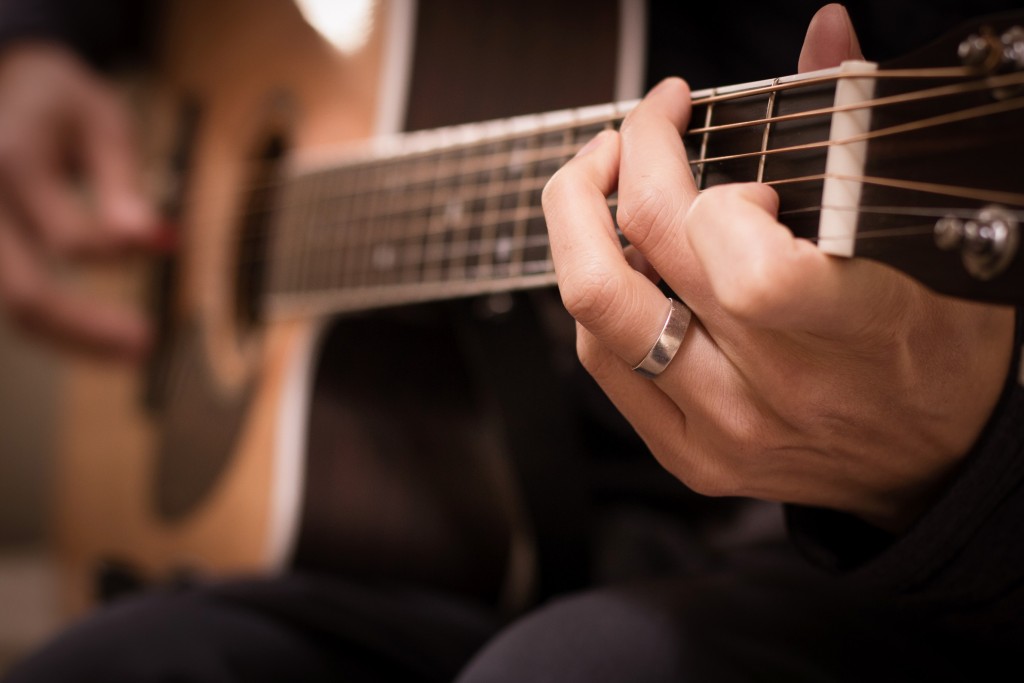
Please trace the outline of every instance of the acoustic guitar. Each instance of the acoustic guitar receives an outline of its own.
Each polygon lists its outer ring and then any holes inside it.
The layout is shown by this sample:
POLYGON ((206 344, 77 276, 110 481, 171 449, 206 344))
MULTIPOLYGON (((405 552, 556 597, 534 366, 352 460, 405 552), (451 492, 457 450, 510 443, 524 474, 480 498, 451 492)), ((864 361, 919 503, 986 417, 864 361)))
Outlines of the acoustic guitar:
MULTIPOLYGON (((530 497, 494 435, 495 412, 476 401, 478 382, 446 354, 459 333, 422 324, 419 302, 448 300, 495 317, 507 314, 507 293, 548 287, 555 281, 539 198, 546 179, 597 131, 618 125, 634 103, 626 102, 340 144, 369 136, 379 92, 389 6, 380 6, 367 48, 343 59, 311 30, 290 2, 186 2, 176 3, 165 23, 165 56, 148 130, 163 143, 153 156, 172 159, 167 208, 182 228, 181 253, 161 266, 163 341, 147 376, 82 365, 69 378, 70 419, 59 468, 58 542, 72 611, 89 604, 102 568, 127 562, 144 575, 164 580, 180 570, 216 574, 275 570, 300 562, 389 579, 409 575, 517 604, 529 592, 539 533, 526 514, 530 497), (390 316, 332 331, 330 321, 384 308, 390 316), (324 364, 362 391, 357 394, 313 380, 324 364), (403 354, 410 343, 428 349, 431 363, 410 363, 403 354), (430 402, 402 390, 416 382, 433 390, 430 402), (392 456, 403 449, 432 453, 421 462, 392 456), (242 70, 235 54, 253 55, 242 70), (435 435, 424 424, 445 424, 435 435)), ((832 70, 695 92, 692 124, 684 140, 698 187, 737 181, 764 181, 780 192, 780 218, 796 233, 836 256, 878 259, 947 294, 1003 303, 1024 302, 1024 267, 1019 253, 1024 181, 1017 167, 1024 139, 1024 16, 1008 16, 978 21, 913 56, 883 65, 852 61, 832 70)), ((542 422, 559 397, 535 395, 523 399, 531 418, 542 422)), ((544 356, 537 341, 519 337, 505 341, 532 361, 544 356)), ((484 360, 509 375, 519 366, 484 360)))

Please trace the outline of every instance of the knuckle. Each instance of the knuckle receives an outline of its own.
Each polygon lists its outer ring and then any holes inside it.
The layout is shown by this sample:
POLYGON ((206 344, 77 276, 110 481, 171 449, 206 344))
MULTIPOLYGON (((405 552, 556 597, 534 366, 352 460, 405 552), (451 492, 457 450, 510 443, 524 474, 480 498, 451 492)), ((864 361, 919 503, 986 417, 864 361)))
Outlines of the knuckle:
POLYGON ((642 101, 641 104, 629 111, 621 123, 619 127, 620 134, 629 135, 631 130, 635 127, 635 120, 638 115, 638 110, 642 105, 642 101))
POLYGON ((617 301, 622 286, 618 277, 604 271, 593 265, 588 265, 569 272, 563 280, 560 289, 563 304, 570 315, 585 327, 589 327, 607 313, 617 301))
POLYGON ((753 258, 731 278, 720 283, 716 295, 723 310, 733 317, 742 320, 752 320, 762 317, 775 307, 777 297, 773 267, 760 258, 753 258))
POLYGON ((659 186, 645 185, 642 189, 627 196, 621 196, 617 214, 618 225, 631 244, 641 250, 651 247, 650 240, 656 232, 655 228, 665 220, 670 210, 671 203, 663 190, 659 186))
MULTIPOLYGON (((784 305, 788 286, 792 284, 792 263, 783 262, 775 255, 749 249, 744 251, 742 258, 726 271, 719 270, 709 273, 710 284, 717 302, 725 313, 741 321, 754 322, 770 317, 780 306, 784 305)), ((743 199, 749 199, 751 193, 758 191, 750 185, 733 184, 712 187, 704 191, 692 205, 686 219, 686 229, 693 241, 698 241, 698 231, 712 231, 726 208, 743 199)))
POLYGON ((736 319, 752 323, 769 320, 785 307, 792 294, 787 285, 790 274, 785 271, 782 265, 762 255, 752 255, 737 272, 734 277, 719 284, 716 295, 723 310, 736 319))

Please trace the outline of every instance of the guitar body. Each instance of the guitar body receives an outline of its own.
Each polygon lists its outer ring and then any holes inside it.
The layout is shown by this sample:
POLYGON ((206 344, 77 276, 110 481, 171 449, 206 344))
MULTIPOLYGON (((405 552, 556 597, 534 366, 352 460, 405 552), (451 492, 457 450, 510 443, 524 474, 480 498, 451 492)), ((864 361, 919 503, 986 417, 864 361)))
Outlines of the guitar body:
MULTIPOLYGON (((551 352, 551 337, 559 335, 564 358, 572 358, 572 326, 551 291, 410 306, 345 318, 261 316, 251 304, 259 295, 245 270, 267 244, 255 219, 276 176, 373 133, 386 54, 390 4, 377 2, 369 40, 358 53, 342 56, 307 24, 291 0, 179 0, 168 3, 155 78, 145 90, 142 134, 179 232, 179 247, 163 278, 163 333, 155 363, 146 373, 76 362, 67 378, 66 428, 58 464, 56 536, 67 612, 79 612, 126 581, 163 582, 183 575, 209 577, 298 569, 380 579, 415 580, 515 607, 535 593, 570 585, 584 556, 578 531, 581 497, 568 479, 579 447, 566 424, 570 403, 558 378, 579 370, 551 352), (537 555, 544 555, 555 571, 537 579, 537 555), (536 514, 548 517, 539 532, 526 521, 536 514), (525 478, 541 486, 523 489, 525 478)), ((411 125, 428 126, 611 100, 613 52, 615 2, 602 2, 577 41, 603 53, 595 59, 554 29, 535 44, 539 61, 517 75, 510 63, 498 74, 475 62, 473 78, 490 81, 495 97, 465 86, 479 96, 454 108, 435 95, 452 38, 441 28, 433 41, 418 43, 417 64, 441 64, 420 75, 411 91, 411 125), (595 64, 607 67, 603 79, 574 77, 595 64), (570 54, 560 72, 547 65, 570 54), (601 29, 609 39, 590 40, 601 29)), ((499 28, 507 18, 471 2, 451 1, 451 17, 478 11, 499 28)), ((97 288, 120 291, 125 285, 120 276, 95 276, 97 288)), ((507 52, 482 33, 477 42, 505 64, 507 52)), ((568 9, 549 21, 577 28, 581 20, 568 9)), ((420 16, 429 31, 446 10, 420 16)), ((148 278, 140 274, 128 287, 144 292, 148 278)), ((527 2, 523 12, 541 11, 543 2, 527 2)))
POLYGON ((369 136, 374 119, 384 16, 376 16, 374 35, 359 53, 343 58, 304 21, 292 2, 235 0, 213 3, 185 0, 170 4, 161 32, 164 38, 155 90, 151 93, 142 136, 151 145, 156 131, 158 159, 170 154, 184 97, 201 103, 181 211, 177 287, 171 298, 176 350, 189 349, 191 360, 169 359, 163 409, 151 412, 143 407, 144 376, 130 371, 78 363, 67 377, 67 429, 59 460, 57 538, 70 611, 82 610, 94 594, 98 568, 109 562, 127 562, 148 576, 165 577, 170 569, 194 569, 218 574, 264 570, 282 562, 283 549, 272 540, 277 456, 284 448, 301 455, 301 419, 290 434, 282 434, 287 382, 300 382, 291 393, 301 396, 319 320, 284 321, 242 330, 234 306, 240 217, 252 156, 281 123, 280 98, 287 98, 289 140, 294 154, 369 136), (198 383, 237 423, 222 471, 200 493, 191 509, 176 509, 171 520, 157 514, 157 471, 169 428, 185 431, 177 449, 186 451, 222 425, 187 412, 198 383))

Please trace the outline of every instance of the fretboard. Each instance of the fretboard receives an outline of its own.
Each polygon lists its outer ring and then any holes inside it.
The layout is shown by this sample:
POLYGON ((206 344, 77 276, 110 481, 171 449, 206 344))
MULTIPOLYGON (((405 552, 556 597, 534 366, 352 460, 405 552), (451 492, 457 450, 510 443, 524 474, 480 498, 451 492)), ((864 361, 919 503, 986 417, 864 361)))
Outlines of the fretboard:
MULTIPOLYGON (((274 201, 266 293, 271 315, 317 315, 538 286, 555 282, 541 200, 544 184, 583 144, 603 129, 617 127, 636 102, 625 102, 404 135, 377 142, 371 150, 352 155, 347 162, 298 174, 283 183, 274 201)), ((794 232, 813 231, 817 225, 835 85, 830 71, 695 93, 690 128, 683 141, 699 188, 726 182, 759 181, 776 184, 794 232)))

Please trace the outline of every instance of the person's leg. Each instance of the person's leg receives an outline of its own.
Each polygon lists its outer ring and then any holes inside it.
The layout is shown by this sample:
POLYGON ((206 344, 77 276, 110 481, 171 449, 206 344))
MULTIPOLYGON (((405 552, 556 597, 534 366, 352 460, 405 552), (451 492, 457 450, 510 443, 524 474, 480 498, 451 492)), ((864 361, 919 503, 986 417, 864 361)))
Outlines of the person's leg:
POLYGON ((624 587, 611 587, 555 601, 511 625, 477 654, 457 680, 461 683, 500 683, 520 681, 535 683, 663 683, 683 681, 858 681, 957 680, 963 664, 978 661, 964 656, 961 643, 931 627, 927 615, 916 609, 900 606, 821 574, 784 549, 748 556, 706 574, 624 587))
POLYGON ((409 590, 369 588, 329 578, 292 576, 149 594, 120 601, 80 622, 13 670, 4 683, 103 681, 107 683, 192 683, 308 681, 447 681, 494 630, 494 622, 486 612, 450 599, 409 590))

